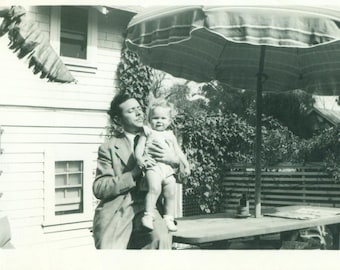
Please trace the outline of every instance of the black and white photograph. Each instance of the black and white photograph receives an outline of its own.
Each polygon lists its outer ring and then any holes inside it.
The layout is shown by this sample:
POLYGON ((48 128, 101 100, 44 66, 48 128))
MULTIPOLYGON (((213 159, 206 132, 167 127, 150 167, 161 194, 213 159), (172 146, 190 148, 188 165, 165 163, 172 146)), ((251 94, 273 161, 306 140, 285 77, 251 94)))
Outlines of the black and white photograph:
POLYGON ((89 269, 98 268, 193 269, 221 268, 242 269, 287 269, 279 261, 284 261, 290 269, 337 269, 340 245, 340 4, 330 1, 232 1, 220 2, 167 2, 161 3, 142 1, 51 1, 3 2, 0 10, 0 269, 89 269))

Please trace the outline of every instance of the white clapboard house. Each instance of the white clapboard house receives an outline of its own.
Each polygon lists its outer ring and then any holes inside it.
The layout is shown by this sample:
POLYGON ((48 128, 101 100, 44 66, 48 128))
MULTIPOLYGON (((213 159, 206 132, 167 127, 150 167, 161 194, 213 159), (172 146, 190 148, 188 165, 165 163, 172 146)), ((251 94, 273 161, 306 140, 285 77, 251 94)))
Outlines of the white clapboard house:
POLYGON ((32 73, 25 61, 21 60, 7 47, 8 41, 7 35, 0 38, 0 125, 2 132, 1 138, 0 175, 0 211, 6 213, 10 223, 13 245, 17 248, 93 248, 93 240, 90 230, 96 201, 92 194, 92 184, 95 172, 98 146, 105 140, 109 123, 106 112, 117 88, 116 71, 120 56, 127 24, 137 9, 127 7, 79 6, 26 6, 30 19, 38 23, 40 28, 49 38, 51 43, 78 82, 74 84, 51 83, 32 73), (77 14, 77 31, 68 31, 73 21, 69 14, 77 14))

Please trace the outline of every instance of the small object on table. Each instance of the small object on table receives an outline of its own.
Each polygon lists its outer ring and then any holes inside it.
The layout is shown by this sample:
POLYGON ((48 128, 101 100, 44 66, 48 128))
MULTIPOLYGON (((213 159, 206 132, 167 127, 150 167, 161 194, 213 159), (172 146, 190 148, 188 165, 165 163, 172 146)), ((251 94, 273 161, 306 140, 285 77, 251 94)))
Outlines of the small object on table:
POLYGON ((243 194, 240 200, 240 203, 238 208, 237 211, 236 217, 241 218, 246 218, 251 216, 251 214, 249 212, 249 201, 246 194, 243 194))

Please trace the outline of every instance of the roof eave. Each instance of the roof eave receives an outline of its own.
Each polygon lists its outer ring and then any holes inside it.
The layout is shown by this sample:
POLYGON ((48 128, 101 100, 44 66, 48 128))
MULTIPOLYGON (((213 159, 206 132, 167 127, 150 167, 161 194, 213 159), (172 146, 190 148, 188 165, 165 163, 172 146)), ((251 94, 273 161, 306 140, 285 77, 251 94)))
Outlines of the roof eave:
POLYGON ((143 10, 144 10, 144 8, 140 6, 134 6, 116 5, 103 5, 99 6, 96 6, 96 9, 100 11, 101 13, 105 15, 109 13, 112 9, 124 11, 132 14, 133 15, 134 15, 143 10))

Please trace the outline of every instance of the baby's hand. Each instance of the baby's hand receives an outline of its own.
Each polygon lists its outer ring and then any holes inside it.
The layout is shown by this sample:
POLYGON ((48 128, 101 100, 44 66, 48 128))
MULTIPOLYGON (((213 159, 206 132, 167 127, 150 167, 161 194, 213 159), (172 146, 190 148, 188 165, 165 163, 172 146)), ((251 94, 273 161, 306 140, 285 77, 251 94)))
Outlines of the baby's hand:
POLYGON ((136 159, 137 165, 141 168, 145 167, 144 166, 144 159, 142 158, 143 159, 138 158, 136 159))
POLYGON ((191 172, 189 167, 185 167, 182 171, 181 169, 180 176, 182 178, 187 178, 191 173, 191 172))

